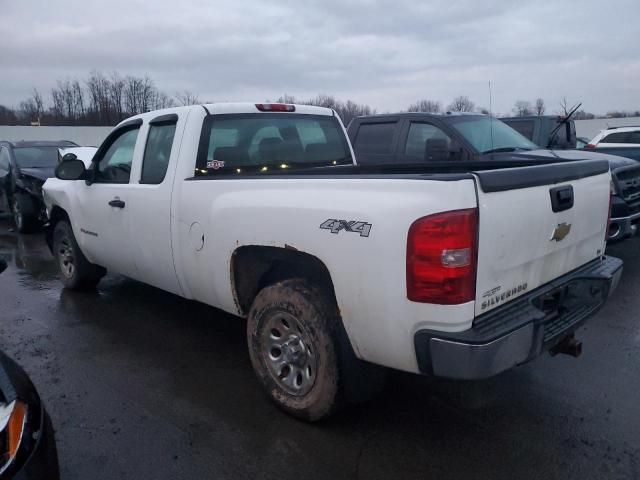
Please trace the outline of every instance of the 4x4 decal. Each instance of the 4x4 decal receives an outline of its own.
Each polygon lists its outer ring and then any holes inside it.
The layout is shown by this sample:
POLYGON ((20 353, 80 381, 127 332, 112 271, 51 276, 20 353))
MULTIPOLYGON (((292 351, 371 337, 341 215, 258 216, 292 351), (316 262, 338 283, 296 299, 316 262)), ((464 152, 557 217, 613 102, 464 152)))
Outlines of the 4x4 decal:
POLYGON ((350 221, 334 219, 328 219, 322 223, 319 228, 330 230, 334 234, 338 234, 342 230, 348 232, 359 233, 361 237, 368 237, 373 224, 360 221, 350 221))

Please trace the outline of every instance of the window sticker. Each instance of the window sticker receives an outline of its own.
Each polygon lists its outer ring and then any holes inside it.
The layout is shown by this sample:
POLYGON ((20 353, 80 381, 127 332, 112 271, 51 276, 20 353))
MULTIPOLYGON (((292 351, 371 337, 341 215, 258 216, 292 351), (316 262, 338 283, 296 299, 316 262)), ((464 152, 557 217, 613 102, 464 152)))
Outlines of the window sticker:
POLYGON ((207 161, 207 169, 212 169, 217 170, 224 167, 225 163, 224 161, 216 160, 210 160, 212 161, 207 161))

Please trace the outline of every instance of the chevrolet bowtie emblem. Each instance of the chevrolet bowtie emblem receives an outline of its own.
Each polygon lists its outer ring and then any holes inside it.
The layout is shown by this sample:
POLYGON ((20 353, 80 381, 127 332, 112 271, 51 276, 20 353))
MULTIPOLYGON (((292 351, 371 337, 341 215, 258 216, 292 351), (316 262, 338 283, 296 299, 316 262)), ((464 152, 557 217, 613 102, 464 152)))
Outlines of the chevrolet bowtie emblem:
POLYGON ((557 242, 562 241, 569 233, 571 229, 571 224, 561 223, 556 226, 554 230, 553 234, 550 240, 551 241, 555 240, 557 242))

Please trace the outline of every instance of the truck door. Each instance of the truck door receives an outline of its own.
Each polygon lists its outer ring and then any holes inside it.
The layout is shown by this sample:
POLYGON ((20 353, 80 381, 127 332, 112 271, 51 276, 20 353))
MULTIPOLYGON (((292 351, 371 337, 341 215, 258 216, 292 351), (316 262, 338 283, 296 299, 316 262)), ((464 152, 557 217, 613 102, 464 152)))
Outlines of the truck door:
POLYGON ((89 185, 78 181, 77 194, 78 210, 72 221, 76 238, 83 252, 89 260, 114 272, 135 278, 136 270, 134 252, 129 234, 130 205, 129 203, 131 166, 141 147, 138 140, 141 122, 138 120, 124 125, 112 132, 99 149, 94 158, 93 182, 89 185))
POLYGON ((173 293, 182 294, 174 266, 171 230, 171 201, 174 177, 179 154, 182 136, 188 113, 161 115, 151 119, 145 131, 146 136, 140 162, 136 161, 132 170, 133 181, 130 185, 129 199, 131 220, 129 234, 131 239, 130 248, 134 252, 137 268, 136 279, 173 293))

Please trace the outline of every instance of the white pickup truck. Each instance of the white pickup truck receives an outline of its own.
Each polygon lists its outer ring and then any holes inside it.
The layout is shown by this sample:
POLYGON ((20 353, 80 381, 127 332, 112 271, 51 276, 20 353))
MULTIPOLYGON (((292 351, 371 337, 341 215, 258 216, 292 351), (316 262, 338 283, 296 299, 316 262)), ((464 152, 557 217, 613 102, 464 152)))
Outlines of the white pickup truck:
POLYGON ((621 276, 622 261, 604 255, 610 195, 609 165, 603 161, 502 164, 467 163, 378 167, 358 167, 341 121, 331 109, 308 106, 254 103, 197 105, 146 113, 119 123, 97 151, 89 168, 72 154, 65 157, 43 188, 50 221, 48 240, 67 288, 94 287, 108 270, 246 318, 249 353, 259 381, 276 404, 293 415, 310 420, 322 419, 346 400, 364 398, 378 381, 377 365, 406 371, 463 379, 485 378, 530 360, 547 350, 577 354, 574 331, 605 302, 621 276))

